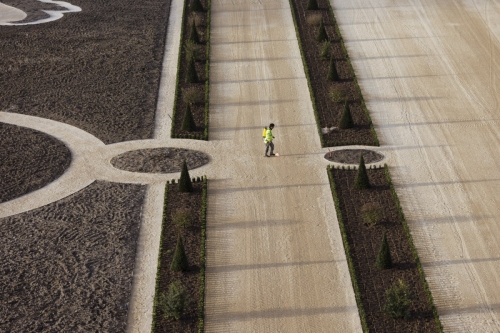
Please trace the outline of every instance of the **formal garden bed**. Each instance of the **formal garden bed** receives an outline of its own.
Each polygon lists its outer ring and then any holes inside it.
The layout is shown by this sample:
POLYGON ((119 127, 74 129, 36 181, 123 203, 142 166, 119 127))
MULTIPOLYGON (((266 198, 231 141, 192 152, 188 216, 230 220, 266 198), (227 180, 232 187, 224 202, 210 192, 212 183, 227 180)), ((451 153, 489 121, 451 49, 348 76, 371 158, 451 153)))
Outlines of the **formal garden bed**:
POLYGON ((171 138, 184 138, 208 140, 209 81, 210 28, 210 0, 186 0, 184 3, 179 50, 178 66, 172 123, 171 138))
POLYGON ((184 192, 185 177, 189 177, 186 167, 178 183, 166 184, 164 211, 158 265, 157 281, 153 314, 152 332, 203 332, 204 326, 205 254, 206 200, 207 178, 199 178, 191 180, 192 192, 184 192))
POLYGON ((332 191, 343 240, 361 320, 364 332, 441 332, 442 328, 411 237, 389 175, 387 167, 367 170, 369 188, 359 189, 359 169, 364 169, 364 161, 357 170, 350 170, 344 167, 328 168, 332 191), (391 288, 400 292, 391 303, 387 294, 391 288), (389 261, 386 250, 389 252, 389 261))
POLYGON ((291 7, 302 56, 304 67, 308 80, 311 97, 321 140, 323 146, 362 145, 379 145, 378 140, 360 90, 351 64, 331 8, 328 0, 290 0, 291 7), (307 9, 315 6, 310 3, 318 5, 315 9, 307 9), (349 112, 352 120, 348 122, 349 112))

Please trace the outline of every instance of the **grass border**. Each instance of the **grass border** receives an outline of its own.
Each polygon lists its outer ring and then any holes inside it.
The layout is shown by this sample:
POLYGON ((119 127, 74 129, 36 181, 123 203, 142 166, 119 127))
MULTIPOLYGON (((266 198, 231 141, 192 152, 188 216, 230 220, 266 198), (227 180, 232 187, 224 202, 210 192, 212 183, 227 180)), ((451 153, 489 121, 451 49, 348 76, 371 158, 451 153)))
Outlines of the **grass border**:
POLYGON ((407 236, 408 241, 410 245, 413 256, 416 263, 419 274, 424 285, 424 288, 434 316, 435 321, 438 327, 438 331, 442 333, 443 329, 437 310, 434 304, 433 298, 429 287, 415 246, 413 240, 410 230, 407 223, 398 197, 395 190, 394 186, 392 182, 387 164, 384 164, 384 168, 387 182, 388 182, 394 201, 397 207, 401 223, 404 229, 407 236))
POLYGON ((358 311, 360 318, 362 329, 365 333, 369 332, 368 325, 366 319, 366 314, 362 302, 354 267, 353 260, 350 253, 350 247, 347 240, 347 236, 341 210, 340 209, 339 199, 331 171, 331 166, 327 166, 328 177, 329 179, 331 191, 334 203, 343 243, 346 257, 350 274, 352 284, 357 305, 358 311))
MULTIPOLYGON (((201 138, 195 136, 194 139, 199 138, 202 140, 208 141, 209 111, 209 83, 210 61, 210 36, 211 4, 211 0, 207 0, 207 6, 206 10, 207 14, 207 27, 206 32, 207 36, 206 45, 205 76, 205 90, 204 127, 205 125, 204 132, 201 138)), ((186 14, 189 2, 188 0, 184 0, 183 12, 182 13, 181 27, 177 66, 177 72, 175 86, 174 100, 171 121, 172 121, 170 135, 171 138, 190 138, 175 133, 175 123, 177 108, 177 104, 180 93, 179 84, 179 75, 182 56, 183 52, 182 50, 184 43, 184 31, 186 18, 186 14)))

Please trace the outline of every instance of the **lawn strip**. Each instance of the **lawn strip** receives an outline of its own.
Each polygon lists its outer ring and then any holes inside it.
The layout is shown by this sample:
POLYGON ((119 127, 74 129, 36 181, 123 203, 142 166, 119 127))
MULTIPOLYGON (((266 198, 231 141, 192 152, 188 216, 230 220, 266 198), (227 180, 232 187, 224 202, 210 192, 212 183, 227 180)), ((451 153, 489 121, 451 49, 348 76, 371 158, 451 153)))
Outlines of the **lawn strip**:
POLYGON ((179 45, 179 51, 177 71, 176 86, 173 109, 171 135, 172 138, 186 138, 193 139, 208 140, 208 111, 209 107, 208 103, 209 73, 209 56, 210 44, 209 39, 210 35, 209 31, 210 27, 210 0, 200 0, 204 7, 204 11, 191 11, 190 6, 191 1, 185 0, 183 10, 183 14, 181 28, 181 39, 179 45), (198 55, 195 59, 195 66, 199 81, 194 83, 187 82, 188 71, 189 63, 188 54, 186 49, 191 31, 191 23, 196 15, 196 26, 200 39, 198 46, 198 55), (189 131, 182 129, 182 123, 189 104, 196 125, 196 129, 189 131), (188 92, 189 91, 196 95, 196 98, 187 98, 188 92))
POLYGON ((368 174, 372 188, 365 190, 356 190, 353 185, 357 170, 329 169, 330 181, 350 271, 354 289, 362 324, 364 331, 383 332, 442 332, 441 326, 421 269, 418 266, 418 256, 409 237, 409 231, 404 227, 405 223, 401 218, 400 209, 386 169, 368 169, 368 174), (411 316, 410 320, 394 319, 384 312, 383 308, 386 301, 385 292, 391 285, 399 279, 403 280, 410 289, 412 295, 411 316), (393 262, 393 268, 381 270, 374 266, 384 231, 387 235, 393 262), (374 203, 383 208, 385 217, 381 222, 373 226, 367 226, 361 215, 361 207, 368 203, 374 203))
POLYGON ((360 145, 379 145, 378 140, 364 102, 351 65, 330 6, 328 0, 318 0, 319 10, 307 10, 307 0, 290 0, 290 4, 298 38, 305 70, 308 79, 310 92, 318 128, 323 146, 360 145), (330 61, 321 59, 320 53, 323 44, 316 40, 317 33, 319 27, 308 23, 314 15, 322 18, 330 43, 331 55, 335 60, 335 66, 341 79, 334 82, 327 80, 330 61), (345 129, 337 129, 344 109, 344 102, 347 98, 355 126, 353 128, 345 129), (331 90, 339 91, 344 97, 339 97, 335 103, 331 98, 330 94, 331 90))
POLYGON ((204 254, 206 211, 206 193, 207 181, 205 177, 203 181, 193 182, 193 192, 187 193, 180 192, 177 184, 166 184, 165 198, 157 276, 153 315, 152 332, 158 333, 163 332, 195 332, 203 330, 204 320, 203 316, 204 302, 205 263, 204 254), (175 281, 179 281, 185 289, 187 296, 187 300, 182 317, 177 321, 165 318, 164 314, 159 303, 160 295, 168 292, 169 284, 175 281), (172 272, 170 268, 179 232, 182 235, 185 251, 189 264, 189 270, 185 272, 172 272), (191 227, 181 228, 173 224, 173 216, 178 210, 189 209, 191 216, 191 227))

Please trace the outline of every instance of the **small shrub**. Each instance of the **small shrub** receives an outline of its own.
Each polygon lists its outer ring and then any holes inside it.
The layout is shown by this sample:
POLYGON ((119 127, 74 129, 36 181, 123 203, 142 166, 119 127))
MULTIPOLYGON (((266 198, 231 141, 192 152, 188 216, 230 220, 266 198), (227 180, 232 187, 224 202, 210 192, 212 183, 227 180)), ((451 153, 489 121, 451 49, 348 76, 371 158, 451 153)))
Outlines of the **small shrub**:
POLYGON ((186 58, 189 59, 193 58, 196 62, 197 61, 203 60, 203 56, 204 54, 201 46, 190 40, 187 40, 184 49, 186 53, 186 58))
POLYGON ((325 61, 330 59, 331 56, 330 43, 329 41, 324 41, 321 46, 320 54, 320 58, 325 61))
POLYGON ((355 188, 359 190, 369 189, 371 187, 367 173, 365 164, 363 156, 361 155, 357 174, 355 180, 355 188))
POLYGON ((346 100, 346 95, 343 89, 339 87, 332 87, 329 92, 329 96, 333 103, 344 103, 346 100))
POLYGON ((204 96, 203 92, 198 89, 195 88, 197 87, 190 87, 182 90, 183 101, 186 103, 191 105, 196 104, 200 104, 204 102, 204 96))
POLYGON ((200 39, 196 28, 195 22, 193 19, 191 26, 191 31, 188 40, 194 43, 198 44, 200 43, 200 39))
POLYGON ((308 2, 307 9, 310 10, 315 10, 319 9, 318 5, 317 0, 309 0, 308 2))
POLYGON ((202 5, 200 0, 191 0, 190 9, 193 13, 193 11, 199 11, 197 12, 204 11, 203 5, 202 5))
POLYGON ((176 272, 181 271, 187 271, 189 267, 189 265, 185 251, 181 235, 179 234, 175 250, 171 264, 170 268, 171 270, 176 272))
POLYGON ((172 218, 173 223, 178 227, 181 228, 186 228, 191 226, 192 222, 192 218, 191 213, 189 209, 177 209, 175 213, 172 218))
POLYGON ((323 20, 321 20, 319 28, 317 35, 317 41, 319 42, 328 41, 328 37, 326 31, 323 20))
POLYGON ((201 182, 201 179, 198 175, 197 180, 197 182, 201 182))
POLYGON ((179 191, 182 192, 191 192, 194 190, 193 189, 186 161, 183 161, 183 164, 179 181, 179 191))
POLYGON ((182 316, 185 307, 186 301, 186 293, 183 287, 179 281, 175 281, 169 285, 167 294, 163 293, 160 295, 158 304, 162 311, 166 319, 170 319, 179 320, 182 316))
MULTIPOLYGON (((328 74, 327 79, 330 81, 339 81, 339 79, 340 79, 335 65, 335 61, 334 57, 330 55, 330 61, 328 74)), ((337 101, 336 103, 338 103, 337 101)), ((345 97, 344 98, 345 100, 345 97)))
POLYGON ((196 125, 192 114, 190 105, 188 104, 186 108, 186 111, 184 115, 183 121, 181 126, 181 130, 190 132, 191 131, 195 131, 196 129, 196 125))
POLYGON ((397 319, 402 318, 408 319, 410 316, 410 307, 412 299, 410 291, 406 284, 399 278, 398 282, 393 283, 390 288, 386 292, 386 302, 384 307, 384 311, 389 314, 393 318, 397 319))
POLYGON ((199 78, 197 73, 196 70, 195 64, 194 57, 190 57, 192 58, 189 58, 189 62, 188 67, 186 81, 188 83, 195 83, 199 82, 199 78))
POLYGON ((354 124, 350 110, 347 100, 344 105, 344 110, 341 117, 338 128, 339 127, 341 129, 348 129, 353 127, 355 125, 354 124))
POLYGON ((307 16, 306 21, 308 25, 314 26, 318 26, 320 25, 322 20, 322 15, 319 13, 315 13, 317 14, 312 14, 307 16))
POLYGON ((368 204, 364 204, 361 208, 361 215, 363 219, 364 222, 370 227, 372 227, 380 223, 385 217, 384 211, 382 207, 377 203, 366 203, 368 204))
POLYGON ((387 240, 386 234, 384 231, 382 242, 376 259, 376 263, 375 264, 377 268, 382 269, 388 269, 392 268, 392 260, 389 247, 387 240))

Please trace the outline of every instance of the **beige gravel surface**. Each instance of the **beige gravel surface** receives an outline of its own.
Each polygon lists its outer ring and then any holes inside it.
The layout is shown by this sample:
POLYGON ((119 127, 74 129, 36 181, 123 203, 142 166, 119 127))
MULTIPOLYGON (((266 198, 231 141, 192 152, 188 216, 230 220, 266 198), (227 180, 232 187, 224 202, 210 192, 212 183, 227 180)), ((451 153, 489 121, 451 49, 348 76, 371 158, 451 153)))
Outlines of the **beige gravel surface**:
POLYGON ((206 332, 360 332, 360 323, 329 186, 317 130, 288 1, 214 0, 212 6, 211 51, 210 138, 219 147, 213 157, 213 173, 209 173, 208 204, 206 300, 206 332), (281 157, 264 158, 264 146, 261 136, 263 126, 275 122, 276 150, 281 157))
POLYGON ((2 3, 0 3, 0 24, 17 21, 23 20, 27 15, 25 12, 14 7, 12 7, 2 3))
POLYGON ((456 1, 426 0, 404 1, 374 0, 336 0, 332 3, 381 143, 391 157, 390 169, 431 288, 445 331, 452 332, 500 332, 500 292, 498 276, 500 269, 500 242, 497 237, 500 233, 500 217, 498 193, 500 189, 499 111, 500 37, 500 3, 495 1, 470 0, 456 1))

